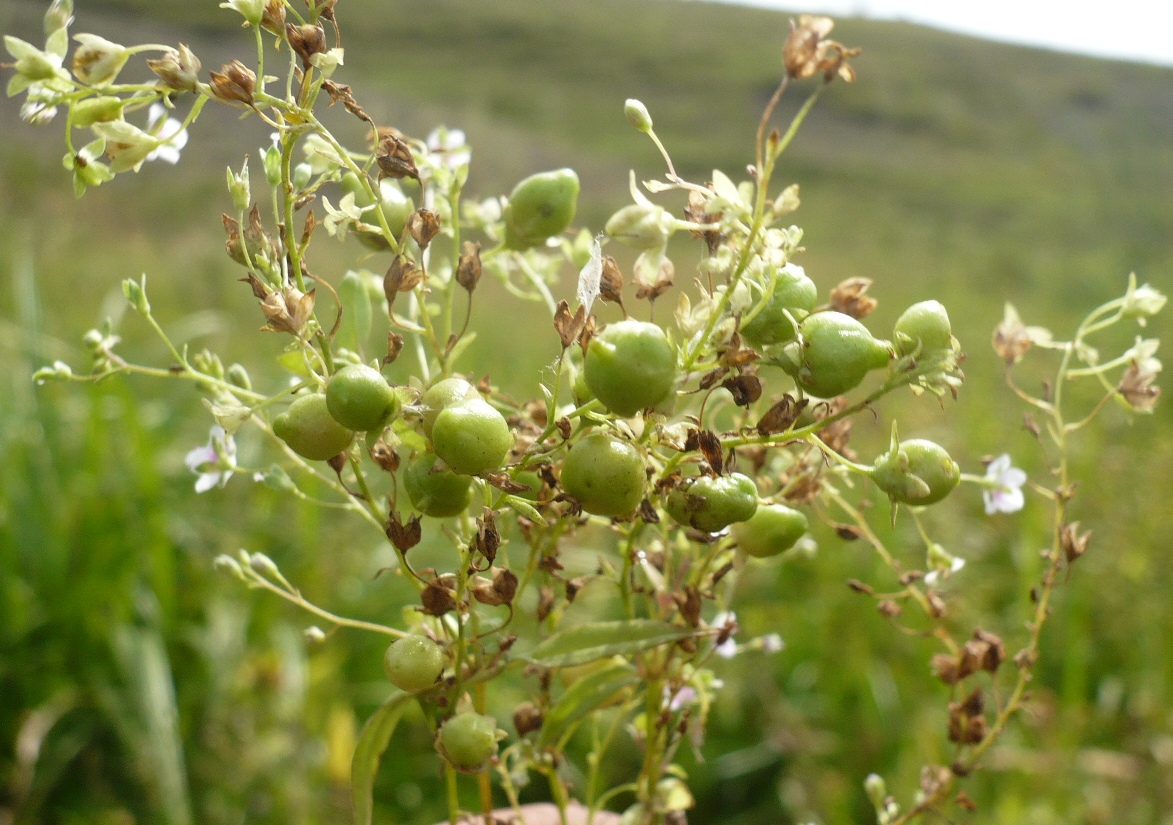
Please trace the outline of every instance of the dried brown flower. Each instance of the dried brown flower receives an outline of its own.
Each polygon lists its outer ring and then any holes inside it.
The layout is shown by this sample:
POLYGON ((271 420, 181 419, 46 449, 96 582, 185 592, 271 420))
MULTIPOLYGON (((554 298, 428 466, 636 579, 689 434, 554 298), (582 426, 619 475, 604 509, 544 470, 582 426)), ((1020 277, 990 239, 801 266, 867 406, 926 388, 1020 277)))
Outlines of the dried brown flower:
POLYGON ((1123 375, 1117 391, 1135 411, 1145 413, 1152 412, 1160 396, 1160 387, 1152 386, 1162 366, 1157 358, 1146 358, 1140 361, 1133 360, 1123 375))
POLYGON ((147 60, 146 62, 151 71, 158 76, 166 87, 175 91, 194 91, 198 83, 198 74, 202 64, 186 45, 180 43, 177 49, 166 50, 161 58, 147 60))
POLYGON ((830 304, 832 309, 857 319, 862 319, 871 313, 879 303, 865 294, 873 282, 870 278, 862 277, 852 277, 843 281, 832 289, 830 296, 830 304))
POLYGON ((862 52, 859 48, 848 48, 827 38, 834 26, 834 21, 826 16, 800 15, 797 22, 791 21, 791 30, 783 50, 783 64, 788 75, 795 79, 806 79, 821 73, 828 83, 837 76, 850 83, 855 80, 855 72, 846 61, 862 52))

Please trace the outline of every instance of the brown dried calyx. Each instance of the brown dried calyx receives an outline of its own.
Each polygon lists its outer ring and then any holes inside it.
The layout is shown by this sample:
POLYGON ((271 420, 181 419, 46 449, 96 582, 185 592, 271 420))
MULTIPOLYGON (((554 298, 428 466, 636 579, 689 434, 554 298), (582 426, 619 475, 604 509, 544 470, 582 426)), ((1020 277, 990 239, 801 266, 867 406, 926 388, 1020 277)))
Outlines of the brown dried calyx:
POLYGON ((870 314, 877 306, 879 302, 865 294, 873 282, 870 278, 862 277, 853 277, 845 280, 833 288, 830 295, 830 306, 834 310, 859 320, 870 314))
POLYGON ((312 55, 325 53, 327 48, 324 29, 319 25, 306 24, 301 26, 290 23, 285 28, 286 36, 291 48, 302 60, 304 67, 308 68, 311 64, 312 55))
POLYGON ((394 179, 411 178, 419 181, 419 173, 407 142, 397 130, 382 127, 379 131, 379 142, 376 153, 376 161, 380 170, 380 179, 389 177, 394 179))
POLYGON ((238 102, 250 107, 254 106, 254 96, 256 85, 256 75, 239 60, 223 65, 220 72, 210 71, 210 81, 214 96, 223 102, 229 103, 238 102))

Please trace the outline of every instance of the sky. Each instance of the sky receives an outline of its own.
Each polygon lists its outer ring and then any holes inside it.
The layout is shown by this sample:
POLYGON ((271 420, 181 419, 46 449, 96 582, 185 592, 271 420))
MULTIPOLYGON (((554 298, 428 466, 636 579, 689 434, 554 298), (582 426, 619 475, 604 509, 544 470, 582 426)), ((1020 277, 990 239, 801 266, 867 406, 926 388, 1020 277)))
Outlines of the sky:
POLYGON ((1116 0, 1102 5, 1078 0, 880 0, 716 0, 738 4, 841 16, 855 15, 883 19, 899 19, 989 39, 1066 51, 1173 66, 1173 0, 1116 0))

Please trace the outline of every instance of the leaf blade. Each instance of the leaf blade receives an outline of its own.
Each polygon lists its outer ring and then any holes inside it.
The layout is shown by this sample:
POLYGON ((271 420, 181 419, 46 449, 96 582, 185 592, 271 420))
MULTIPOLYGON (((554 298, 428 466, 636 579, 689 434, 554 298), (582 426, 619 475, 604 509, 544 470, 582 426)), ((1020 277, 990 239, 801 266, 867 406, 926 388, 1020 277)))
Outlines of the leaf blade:
POLYGON ((351 767, 351 780, 355 825, 371 825, 373 813, 373 787, 380 760, 403 713, 413 698, 411 694, 396 691, 384 703, 365 723, 357 741, 351 767))
POLYGON ((692 630, 654 620, 637 619, 631 620, 586 623, 554 634, 533 649, 528 657, 532 662, 549 667, 563 667, 583 664, 616 655, 626 656, 678 641, 692 634, 692 630))

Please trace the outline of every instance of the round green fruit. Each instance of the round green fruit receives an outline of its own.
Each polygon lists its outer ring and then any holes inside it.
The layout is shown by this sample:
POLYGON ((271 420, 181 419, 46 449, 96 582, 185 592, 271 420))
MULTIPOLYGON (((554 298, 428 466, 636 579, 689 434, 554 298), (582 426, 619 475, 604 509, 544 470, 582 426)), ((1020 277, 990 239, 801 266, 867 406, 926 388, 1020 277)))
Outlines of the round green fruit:
POLYGON ((471 478, 453 472, 442 464, 437 468, 438 458, 434 453, 424 453, 413 459, 406 467, 403 477, 404 487, 414 507, 425 515, 442 518, 458 515, 466 510, 472 502, 471 478))
POLYGON ((456 377, 449 377, 436 383, 423 394, 420 400, 419 405, 422 410, 422 419, 424 435, 431 437, 434 423, 440 412, 447 407, 465 402, 469 400, 480 398, 480 394, 476 390, 469 382, 462 378, 456 377))
POLYGON ((928 505, 941 501, 957 486, 960 480, 960 467, 940 445, 926 439, 908 439, 876 460, 871 475, 872 479, 893 501, 918 506, 928 505))
POLYGON ((353 432, 336 421, 328 409, 326 396, 318 393, 299 397, 283 412, 272 421, 273 432, 287 444, 294 452, 309 460, 327 460, 344 451, 350 446, 354 436, 353 432))
POLYGON ((472 712, 457 713, 444 723, 437 734, 436 744, 441 754, 450 765, 459 771, 466 773, 475 773, 481 770, 497 752, 497 730, 496 721, 491 717, 472 712))
POLYGON ((679 523, 706 532, 716 532, 732 524, 750 519, 758 508, 757 486, 753 480, 743 474, 735 473, 730 475, 716 478, 702 476, 685 482, 671 491, 666 499, 666 508, 670 516, 679 523))
POLYGON ((664 331, 654 324, 633 320, 624 320, 610 325, 593 337, 588 347, 584 364, 584 376, 590 390, 610 411, 628 418, 643 409, 657 406, 672 392, 676 375, 676 354, 664 331))
POLYGON ((891 354, 887 344, 874 338, 863 324, 848 315, 833 311, 810 314, 799 326, 801 340, 788 345, 782 360, 785 369, 805 392, 818 398, 831 398, 850 391, 860 384, 869 371, 882 368, 888 364, 891 354))
POLYGON ((586 512, 606 517, 623 517, 632 514, 643 500, 647 478, 643 461, 637 449, 629 443, 602 432, 592 434, 576 444, 569 450, 562 467, 561 480, 564 491, 575 498, 586 512))
POLYGON ((919 349, 921 353, 944 350, 952 348, 952 337, 950 319, 944 306, 935 299, 912 304, 898 319, 894 328, 894 343, 898 353, 902 356, 911 354, 919 349))
POLYGON ((338 423, 353 431, 365 432, 380 429, 397 412, 399 404, 398 397, 379 371, 366 365, 354 364, 339 369, 329 380, 325 394, 329 413, 338 423))
POLYGON ((759 558, 765 558, 778 555, 792 548, 808 530, 808 520, 802 512, 781 504, 767 504, 758 507, 753 516, 746 521, 733 525, 732 534, 738 545, 748 555, 759 558))
POLYGON ((452 470, 458 473, 473 475, 500 468, 514 442, 513 436, 503 415, 480 397, 443 408, 435 418, 431 435, 436 454, 447 463, 452 470))
POLYGON ((774 291, 765 306, 749 322, 742 325, 740 331, 743 338, 752 345, 761 347, 792 341, 797 335, 796 321, 800 322, 810 313, 817 301, 817 286, 804 272, 788 267, 780 270, 776 278, 774 291))
POLYGON ((443 649, 429 638, 419 635, 411 635, 397 639, 387 649, 384 656, 384 670, 390 682, 405 692, 416 693, 432 687, 440 676, 444 668, 445 660, 443 649))
POLYGON ((521 250, 535 246, 567 229, 574 219, 580 186, 578 175, 571 169, 563 169, 535 174, 519 182, 513 190, 504 211, 506 230, 506 244, 508 248, 521 250))

